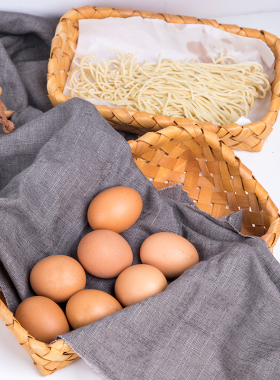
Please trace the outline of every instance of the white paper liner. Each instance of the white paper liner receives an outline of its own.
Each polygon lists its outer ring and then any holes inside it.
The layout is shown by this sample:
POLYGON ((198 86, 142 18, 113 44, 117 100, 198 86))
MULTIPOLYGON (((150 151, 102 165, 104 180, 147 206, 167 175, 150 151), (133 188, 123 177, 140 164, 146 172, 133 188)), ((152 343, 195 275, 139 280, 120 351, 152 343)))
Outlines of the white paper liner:
MULTIPOLYGON (((101 63, 114 57, 114 53, 109 48, 116 50, 121 50, 128 53, 137 53, 137 61, 141 62, 145 60, 152 62, 157 62, 160 53, 162 59, 184 60, 191 58, 197 58, 202 62, 212 62, 211 54, 216 59, 220 57, 220 53, 231 56, 239 63, 249 61, 260 63, 263 67, 271 83, 274 78, 274 67, 275 57, 267 45, 262 40, 235 35, 207 25, 197 24, 178 24, 168 23, 162 20, 150 19, 143 19, 142 17, 118 18, 109 17, 104 19, 87 19, 79 20, 79 37, 76 52, 83 55, 97 53, 96 60, 101 63)), ((243 117, 235 122, 240 125, 245 125, 262 119, 265 114, 269 111, 271 98, 271 90, 264 99, 256 99, 254 107, 249 114, 249 119, 243 117)), ((116 106, 105 101, 93 99, 86 99, 97 105, 106 105, 116 108, 116 106)), ((63 93, 71 98, 67 80, 63 93)), ((74 69, 73 62, 70 70, 74 69)))

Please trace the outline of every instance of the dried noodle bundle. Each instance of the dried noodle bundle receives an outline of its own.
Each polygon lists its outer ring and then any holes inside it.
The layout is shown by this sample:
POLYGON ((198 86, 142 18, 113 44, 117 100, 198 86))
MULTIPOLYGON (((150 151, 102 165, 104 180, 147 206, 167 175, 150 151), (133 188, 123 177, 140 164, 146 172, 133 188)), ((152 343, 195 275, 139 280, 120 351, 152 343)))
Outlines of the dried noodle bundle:
POLYGON ((76 66, 69 74, 69 84, 71 92, 71 97, 90 98, 104 100, 115 106, 157 114, 161 114, 173 117, 184 117, 192 120, 209 121, 224 124, 235 122, 242 116, 248 117, 249 112, 254 106, 255 98, 264 98, 270 88, 268 77, 263 71, 262 65, 254 62, 237 63, 232 57, 221 57, 211 63, 202 63, 194 58, 184 61, 174 61, 170 59, 163 59, 159 58, 158 62, 151 63, 145 62, 139 64, 136 60, 136 54, 127 53, 118 51, 116 57, 101 64, 96 61, 95 54, 82 56, 77 54, 73 62, 76 66), (225 64, 226 60, 234 61, 232 64, 225 64))

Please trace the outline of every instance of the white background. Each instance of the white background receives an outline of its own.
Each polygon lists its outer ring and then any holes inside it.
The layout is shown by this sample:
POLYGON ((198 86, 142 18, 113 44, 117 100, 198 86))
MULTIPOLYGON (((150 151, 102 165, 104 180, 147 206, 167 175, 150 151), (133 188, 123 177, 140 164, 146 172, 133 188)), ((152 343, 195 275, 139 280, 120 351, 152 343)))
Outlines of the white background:
MULTIPOLYGON (((86 5, 107 6, 135 9, 186 15, 201 18, 214 18, 219 22, 265 30, 280 37, 280 0, 213 0, 209 1, 205 0, 152 0, 112 0, 107 2, 101 1, 91 2, 63 0, 58 1, 50 0, 46 2, 35 0, 25 2, 16 0, 5 1, 0 0, 0 11, 13 11, 29 13, 44 16, 61 16, 68 10, 72 8, 86 5)), ((274 130, 268 138, 261 152, 256 153, 236 151, 235 153, 247 167, 251 169, 256 179, 265 188, 276 205, 280 209, 280 179, 279 175, 280 159, 280 117, 274 126, 274 130)), ((7 329, 0 319, 0 367, 1 379, 12 380, 16 379, 27 380, 40 379, 41 376, 38 371, 32 364, 32 360, 7 329)), ((51 375, 51 379, 70 380, 82 379, 101 380, 102 378, 95 374, 81 359, 69 366, 51 375)), ((280 262, 280 240, 274 249, 274 256, 280 262)))
POLYGON ((201 18, 216 18, 222 16, 268 12, 280 10, 280 4, 279 0, 213 0, 152 0, 98 0, 94 1, 88 0, 50 0, 46 1, 30 0, 26 1, 18 0, 12 0, 8 1, 0 0, 0 10, 22 12, 48 17, 53 16, 61 16, 70 9, 80 7, 87 5, 92 5, 100 7, 107 6, 118 8, 130 8, 134 10, 143 10, 157 12, 186 15, 201 18))

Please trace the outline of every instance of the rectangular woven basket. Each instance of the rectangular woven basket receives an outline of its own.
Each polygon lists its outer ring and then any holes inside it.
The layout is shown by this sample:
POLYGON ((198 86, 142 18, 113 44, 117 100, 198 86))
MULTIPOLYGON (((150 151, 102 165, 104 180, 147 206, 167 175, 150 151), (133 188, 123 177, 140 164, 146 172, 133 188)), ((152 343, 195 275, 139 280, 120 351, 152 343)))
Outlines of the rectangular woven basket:
POLYGON ((113 108, 103 105, 96 106, 101 115, 116 129, 142 135, 150 131, 156 131, 166 127, 186 124, 193 124, 216 133, 222 141, 233 149, 257 152, 261 150, 264 142, 270 134, 277 118, 280 106, 280 67, 279 63, 280 55, 280 41, 276 36, 264 31, 231 25, 221 24, 214 20, 196 18, 179 15, 175 15, 142 11, 134 11, 130 9, 116 9, 109 7, 99 7, 87 6, 69 10, 59 21, 52 44, 48 68, 48 81, 47 85, 49 97, 54 106, 70 99, 63 93, 72 60, 79 36, 78 21, 82 19, 102 19, 110 17, 125 18, 139 16, 143 18, 164 20, 169 23, 192 24, 204 24, 241 36, 259 39, 265 42, 274 54, 276 60, 275 69, 276 74, 272 84, 272 95, 269 112, 259 121, 251 123, 243 127, 237 124, 217 125, 210 122, 193 121, 183 118, 172 118, 165 115, 158 115, 121 108, 113 108))
MULTIPOLYGON (((235 155, 233 151, 221 141, 216 134, 193 124, 178 126, 171 126, 155 132, 149 132, 136 140, 129 141, 134 160, 142 172, 154 185, 158 189, 175 184, 181 184, 183 189, 187 191, 190 197, 194 201, 198 208, 218 218, 228 214, 233 211, 243 210, 243 220, 241 232, 247 235, 261 236, 267 243, 268 247, 272 251, 279 237, 280 231, 280 219, 278 210, 267 192, 257 181, 250 170, 235 155)), ((55 371, 68 365, 78 359, 78 355, 62 340, 49 345, 35 339, 21 326, 12 313, 0 299, 0 317, 5 323, 7 327, 31 357, 34 364, 43 376, 51 374, 55 371)))

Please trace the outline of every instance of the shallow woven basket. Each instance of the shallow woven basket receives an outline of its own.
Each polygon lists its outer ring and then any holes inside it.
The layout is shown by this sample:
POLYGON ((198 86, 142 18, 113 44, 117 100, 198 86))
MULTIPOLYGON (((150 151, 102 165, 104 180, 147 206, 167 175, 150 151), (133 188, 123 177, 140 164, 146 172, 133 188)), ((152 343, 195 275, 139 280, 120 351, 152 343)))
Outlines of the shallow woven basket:
POLYGON ((264 31, 239 27, 235 25, 223 25, 214 20, 200 19, 185 16, 141 11, 134 11, 130 9, 116 9, 109 7, 97 7, 87 6, 70 10, 61 18, 56 30, 52 43, 48 71, 48 81, 47 85, 49 97, 54 106, 70 99, 63 92, 74 53, 72 48, 76 48, 79 34, 77 22, 81 19, 103 19, 109 17, 125 18, 139 16, 143 18, 158 19, 164 20, 169 23, 194 24, 205 24, 237 35, 259 39, 265 42, 272 51, 276 59, 275 71, 276 70, 275 78, 272 84, 272 97, 269 112, 259 121, 247 125, 243 127, 236 124, 230 124, 218 126, 210 122, 200 122, 182 118, 172 118, 165 115, 158 115, 121 108, 113 108, 103 105, 96 106, 101 115, 116 129, 142 135, 149 131, 156 131, 171 125, 175 126, 190 123, 206 129, 216 133, 223 142, 234 149, 252 151, 256 152, 261 150, 264 142, 272 131, 272 127, 276 120, 280 106, 280 66, 279 62, 280 56, 280 41, 276 36, 264 31))
MULTIPOLYGON (((279 237, 280 231, 280 218, 277 209, 266 190, 260 185, 251 172, 240 160, 231 149, 221 142, 216 134, 192 124, 182 126, 173 126, 154 132, 150 132, 136 140, 129 141, 135 162, 143 173, 154 185, 158 189, 175 184, 182 184, 182 188, 187 192, 198 208, 218 218, 228 214, 233 211, 243 209, 243 224, 241 232, 247 235, 261 236, 267 243, 271 252, 279 237)), ((17 321, 4 303, 0 301, 0 317, 6 324, 9 329, 32 358, 35 365, 44 376, 51 374, 56 370, 64 367, 76 360, 78 356, 63 340, 47 345, 34 339, 17 321)))

